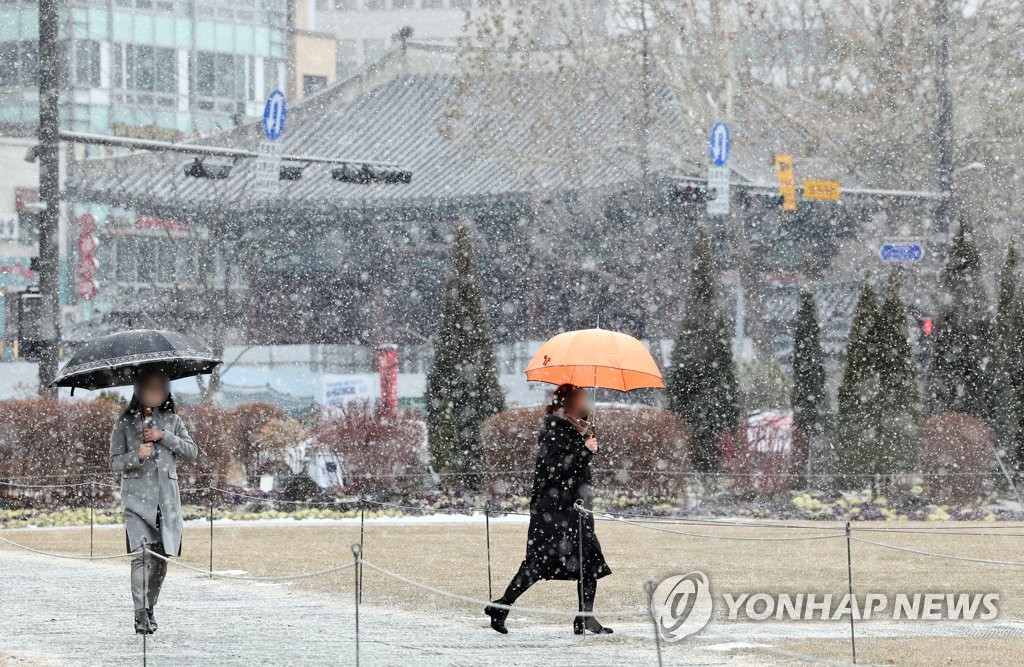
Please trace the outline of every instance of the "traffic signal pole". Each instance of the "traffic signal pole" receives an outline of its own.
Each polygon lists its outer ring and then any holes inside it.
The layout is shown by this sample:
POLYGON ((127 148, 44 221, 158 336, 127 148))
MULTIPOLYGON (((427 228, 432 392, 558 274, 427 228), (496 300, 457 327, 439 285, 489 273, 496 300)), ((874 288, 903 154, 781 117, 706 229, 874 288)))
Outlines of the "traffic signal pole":
POLYGON ((37 157, 39 162, 39 196, 40 200, 38 266, 40 298, 40 324, 39 395, 56 399, 57 390, 48 386, 58 371, 58 347, 60 338, 59 269, 60 248, 59 235, 60 205, 58 87, 59 82, 58 19, 57 0, 39 0, 38 53, 39 89, 39 116, 37 157))
POLYGON ((954 171, 954 140, 953 127, 954 115, 952 95, 949 78, 950 57, 949 50, 950 15, 949 0, 936 0, 935 7, 936 16, 935 33, 936 100, 935 123, 936 156, 938 188, 943 197, 939 199, 935 211, 935 219, 936 233, 948 239, 951 232, 952 219, 954 215, 953 207, 954 171))

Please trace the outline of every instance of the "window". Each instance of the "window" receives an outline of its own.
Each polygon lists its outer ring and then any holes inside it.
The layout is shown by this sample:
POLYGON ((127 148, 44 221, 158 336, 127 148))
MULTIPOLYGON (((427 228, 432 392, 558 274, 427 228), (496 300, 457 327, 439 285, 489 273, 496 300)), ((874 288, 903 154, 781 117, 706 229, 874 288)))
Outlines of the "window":
POLYGON ((244 100, 246 96, 247 80, 245 73, 245 57, 219 53, 205 52, 199 52, 197 56, 196 77, 197 93, 202 96, 227 98, 235 100, 244 100))
POLYGON ((100 86, 100 43, 93 40, 80 40, 75 42, 75 83, 83 86, 96 87, 100 86))
POLYGON ((135 282, 138 263, 138 256, 134 239, 130 237, 122 237, 117 240, 116 266, 115 270, 116 280, 121 283, 130 283, 135 282))
POLYGON ((327 77, 318 75, 303 75, 303 94, 304 96, 312 94, 326 87, 327 83, 327 77))
POLYGON ((366 8, 370 10, 381 10, 386 8, 385 0, 366 0, 366 8))
POLYGON ((38 55, 37 42, 33 40, 22 41, 0 42, 0 87, 11 87, 38 86, 38 55))
POLYGON ((425 9, 437 9, 444 8, 444 0, 423 0, 422 7, 425 9))
POLYGON ((414 0, 392 0, 392 9, 411 9, 415 7, 415 3, 414 0))
POLYGON ((145 45, 128 44, 124 48, 124 89, 147 92, 176 93, 177 89, 175 59, 175 49, 154 47, 145 45))
POLYGON ((264 62, 264 85, 268 94, 277 88, 281 88, 279 60, 266 59, 264 62))

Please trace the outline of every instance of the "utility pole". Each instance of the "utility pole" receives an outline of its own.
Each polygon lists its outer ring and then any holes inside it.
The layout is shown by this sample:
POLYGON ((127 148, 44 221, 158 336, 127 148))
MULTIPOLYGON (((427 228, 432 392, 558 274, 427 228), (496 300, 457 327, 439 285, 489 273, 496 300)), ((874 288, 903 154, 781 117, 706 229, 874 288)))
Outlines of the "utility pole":
POLYGON ((39 395, 56 399, 57 391, 48 386, 58 371, 58 347, 60 338, 59 267, 60 252, 59 233, 60 202, 59 197, 59 121, 58 110, 59 90, 58 13, 57 0, 40 0, 38 21, 39 124, 38 129, 39 195, 40 199, 38 267, 40 298, 39 314, 40 324, 39 395))
POLYGON ((936 0, 935 52, 936 56, 936 92, 935 127, 938 188, 941 195, 935 210, 936 233, 949 237, 953 214, 954 167, 953 142, 953 103, 949 79, 950 58, 949 53, 949 41, 950 21, 949 0, 936 0))

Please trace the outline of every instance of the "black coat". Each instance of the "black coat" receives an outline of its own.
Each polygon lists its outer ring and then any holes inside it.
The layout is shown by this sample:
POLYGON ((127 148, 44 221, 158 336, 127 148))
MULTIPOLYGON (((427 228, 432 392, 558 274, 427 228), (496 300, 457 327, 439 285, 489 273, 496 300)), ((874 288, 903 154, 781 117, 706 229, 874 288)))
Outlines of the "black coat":
MULTIPOLYGON (((590 461, 593 455, 584 445, 584 435, 571 423, 560 416, 546 415, 538 439, 538 449, 531 505, 531 517, 528 534, 526 563, 538 578, 572 580, 578 579, 579 544, 578 539, 578 513, 574 506, 577 499, 582 497, 585 507, 592 508, 592 497, 590 461)), ((598 578, 608 575, 611 571, 605 560, 595 532, 594 517, 588 513, 582 517, 584 576, 598 578)))

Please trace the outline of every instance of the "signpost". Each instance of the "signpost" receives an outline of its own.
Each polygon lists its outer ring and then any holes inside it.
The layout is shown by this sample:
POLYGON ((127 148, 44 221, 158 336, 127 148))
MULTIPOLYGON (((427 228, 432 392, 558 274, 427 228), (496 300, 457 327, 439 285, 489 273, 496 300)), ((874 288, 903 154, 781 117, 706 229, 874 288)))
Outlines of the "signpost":
POLYGON ((731 149, 731 136, 728 126, 721 121, 714 124, 709 135, 709 154, 712 164, 708 173, 708 191, 714 193, 714 197, 707 201, 707 215, 729 215, 730 196, 729 187, 730 170, 727 164, 731 149))
POLYGON ((797 211, 796 189, 794 172, 793 171, 793 158, 791 154, 775 154, 774 159, 776 169, 779 191, 780 194, 783 198, 782 210, 788 212, 797 211))
POLYGON ((284 132, 287 107, 284 95, 280 90, 274 90, 268 97, 265 105, 262 123, 265 139, 260 142, 258 150, 259 155, 254 165, 254 183, 253 188, 255 193, 269 197, 276 197, 280 192, 281 145, 276 142, 284 132))
POLYGON ((888 263, 917 263, 923 260, 924 256, 924 247, 921 242, 913 240, 894 240, 885 242, 880 246, 879 254, 882 261, 888 263))
POLYGON ((841 198, 841 184, 839 181, 827 180, 804 180, 803 185, 803 195, 805 200, 834 201, 839 201, 841 198))

